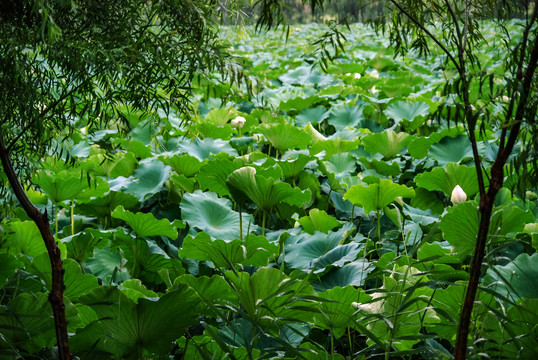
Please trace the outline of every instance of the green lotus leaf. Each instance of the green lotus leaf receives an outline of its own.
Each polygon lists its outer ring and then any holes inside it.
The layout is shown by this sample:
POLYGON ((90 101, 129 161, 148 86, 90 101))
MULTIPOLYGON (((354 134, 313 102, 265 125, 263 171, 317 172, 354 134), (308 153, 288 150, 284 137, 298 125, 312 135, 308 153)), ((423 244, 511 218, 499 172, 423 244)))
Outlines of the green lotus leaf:
MULTIPOLYGON (((230 200, 223 198, 219 198, 217 194, 198 190, 193 193, 186 193, 183 198, 180 206, 183 220, 188 223, 191 228, 196 228, 205 232, 214 238, 229 241, 240 238, 240 225, 239 212, 232 210, 232 204, 230 200)), ((252 216, 244 212, 242 214, 242 233, 245 235, 257 229, 252 216)))
POLYGON ((169 201, 176 203, 178 203, 182 197, 183 193, 188 192, 188 193, 193 192, 196 188, 196 182, 194 178, 188 178, 181 174, 171 174, 170 181, 166 182, 166 186, 169 191, 169 201), (176 201, 170 200, 174 197, 170 196, 173 194, 177 195, 176 201))
POLYGON ((197 159, 199 158, 185 154, 180 155, 176 154, 170 157, 166 156, 159 156, 159 160, 160 160, 166 165, 171 166, 176 173, 181 174, 188 178, 195 176, 199 172, 201 167, 207 162, 207 160, 201 161, 197 159))
POLYGON ((388 130, 380 133, 374 133, 366 135, 361 139, 365 149, 372 154, 380 153, 385 160, 392 159, 402 151, 409 143, 413 138, 404 132, 397 133, 392 130, 388 130))
POLYGON ((338 153, 331 156, 328 161, 324 162, 326 168, 328 172, 334 173, 336 178, 339 179, 349 176, 356 171, 356 162, 355 158, 348 153, 338 153))
POLYGON ((358 128, 361 121, 365 119, 363 112, 366 104, 360 103, 354 106, 349 106, 344 104, 336 105, 331 108, 329 117, 328 119, 328 123, 333 126, 337 131, 345 129, 347 127, 358 128))
POLYGON ((367 186, 361 185, 353 185, 344 195, 344 199, 349 200, 355 205, 362 206, 367 214, 373 211, 379 211, 394 201, 398 197, 413 198, 415 193, 413 189, 406 186, 397 184, 387 179, 380 179, 378 183, 374 183, 367 186))
POLYGON ((302 109, 300 112, 295 118, 295 124, 302 127, 308 125, 308 123, 317 124, 323 121, 329 116, 329 112, 327 110, 323 105, 319 105, 319 106, 311 108, 310 107, 302 109))
POLYGON ((105 196, 93 198, 90 200, 86 200, 81 204, 77 205, 76 211, 85 215, 100 218, 111 216, 112 212, 120 205, 127 209, 134 210, 138 208, 139 201, 135 196, 127 193, 114 191, 109 191, 105 196))
MULTIPOLYGON (((152 152, 149 145, 144 144, 144 142, 138 140, 132 139, 116 138, 118 139, 114 139, 114 143, 120 145, 123 149, 129 153, 132 153, 135 157, 139 159, 143 159, 148 158, 152 156, 152 152)), ((123 176, 128 176, 126 175, 120 175, 123 176)))
POLYGON ((163 219, 157 220, 153 214, 149 213, 143 213, 139 212, 135 213, 124 209, 123 206, 118 206, 111 215, 112 217, 120 219, 126 222, 134 231, 137 235, 142 237, 147 236, 166 236, 172 239, 176 239, 178 235, 177 230, 177 226, 182 223, 178 222, 170 223, 169 219, 163 219))
POLYGON ((281 101, 279 105, 279 110, 288 112, 291 110, 299 111, 310 108, 314 104, 320 101, 320 97, 317 95, 312 96, 299 96, 285 100, 281 101))
MULTIPOLYGON (((468 197, 466 198, 471 198, 479 192, 476 170, 474 167, 468 167, 464 165, 460 165, 455 163, 450 163, 443 167, 436 167, 430 171, 420 174, 415 177, 415 181, 418 187, 421 187, 431 191, 441 191, 448 197, 450 197, 454 188, 459 184, 468 197)), ((488 182, 486 177, 483 177, 487 187, 488 182)))
MULTIPOLYGON (((428 157, 437 161, 440 166, 444 166, 450 163, 460 163, 470 161, 473 157, 472 149, 470 141, 467 135, 460 135, 454 138, 448 137, 443 138, 440 142, 432 145, 429 150, 428 157)), ((477 142, 478 150, 480 154, 484 154, 485 146, 483 142, 477 142)))
POLYGON ((93 252, 94 256, 90 258, 86 261, 85 266, 90 270, 92 274, 101 279, 103 284, 109 284, 120 283, 131 278, 131 277, 125 266, 126 260, 117 249, 112 250, 107 247, 101 249, 94 249, 93 252))
POLYGON ((304 301, 302 297, 311 297, 316 295, 313 289, 309 284, 297 279, 292 279, 285 274, 280 269, 267 267, 257 268, 255 273, 251 275, 245 272, 235 273, 228 271, 225 274, 231 286, 237 294, 240 304, 248 316, 259 324, 269 329, 272 328, 276 330, 275 319, 293 319, 297 322, 313 320, 313 315, 318 303, 310 301, 304 301))
POLYGON ((219 310, 214 306, 225 303, 229 304, 236 302, 236 296, 226 281, 222 276, 216 275, 211 277, 203 276, 196 277, 189 274, 183 274, 175 279, 171 290, 173 290, 177 285, 182 284, 188 285, 200 298, 203 305, 202 313, 204 314, 211 313, 214 317, 219 317, 219 310))
POLYGON ((115 154, 111 159, 109 155, 105 156, 105 154, 96 154, 91 156, 83 162, 81 164, 82 168, 98 176, 110 177, 114 178, 120 176, 129 177, 133 172, 138 164, 133 152, 122 152, 115 154))
POLYGON ((142 282, 138 279, 130 279, 123 282, 120 287, 123 294, 127 296, 137 304, 140 298, 158 298, 158 294, 153 291, 147 289, 142 282))
POLYGON ((111 185, 111 190, 118 191, 124 191, 137 197, 141 201, 158 193, 163 189, 164 183, 168 180, 171 169, 169 166, 165 166, 161 161, 153 158, 141 160, 140 162, 140 166, 136 169, 131 177, 127 179, 121 176, 116 179, 109 181, 111 185))
POLYGON ((337 139, 332 139, 323 141, 319 141, 315 142, 309 150, 311 155, 315 155, 320 153, 324 151, 324 159, 330 159, 334 154, 341 153, 346 153, 357 149, 358 145, 358 141, 343 140, 339 138, 335 138, 337 139))
POLYGON ((237 239, 230 241, 226 241, 219 239, 213 240, 207 233, 201 232, 194 237, 188 236, 183 241, 182 247, 179 251, 179 256, 200 261, 211 261, 219 268, 231 269, 238 264, 257 266, 266 266, 271 258, 277 254, 277 245, 268 241, 264 236, 247 235, 243 241, 237 239))
POLYGON ((34 353, 36 353, 44 347, 52 347, 55 343, 55 338, 54 323, 52 315, 52 309, 48 300, 47 294, 43 292, 31 293, 22 292, 18 294, 11 299, 7 305, 0 307, 0 328, 2 329, 1 342, 4 347, 7 344, 18 346, 34 353))
POLYGON ((538 254, 529 255, 523 252, 512 261, 505 265, 495 265, 488 269, 487 273, 484 279, 484 285, 498 293, 514 301, 521 299, 538 299, 538 254))
POLYGON ((282 177, 289 179, 296 179, 299 175, 305 168, 305 167, 309 162, 314 160, 314 158, 310 156, 303 154, 298 154, 297 159, 291 159, 281 160, 277 162, 278 165, 282 171, 282 177))
POLYGON ((399 101, 390 104, 385 111, 385 115, 389 118, 394 119, 396 125, 405 119, 411 123, 410 130, 414 130, 421 125, 425 121, 425 117, 429 114, 430 107, 427 103, 418 101, 416 102, 399 101), (416 119, 419 121, 414 121, 416 119))
POLYGON ((13 275, 18 268, 21 268, 25 265, 21 261, 17 260, 14 256, 8 253, 0 253, 0 262, 2 265, 0 268, 0 287, 3 287, 8 279, 13 275))
POLYGON ((282 83, 292 85, 314 86, 321 87, 326 87, 334 82, 334 78, 330 75, 321 73, 313 70, 311 66, 306 65, 304 66, 300 66, 278 77, 282 83))
POLYGON ((85 177, 81 177, 79 170, 71 171, 64 170, 54 174, 46 171, 39 171, 33 180, 41 189, 53 203, 58 204, 66 200, 86 199, 103 196, 108 190, 108 185, 105 180, 98 178, 92 179, 90 185, 85 177))
POLYGON ((142 349, 154 354, 169 353, 173 346, 173 341, 184 333, 188 327, 194 323, 198 318, 201 306, 199 298, 194 291, 187 286, 179 283, 174 290, 168 292, 159 298, 140 298, 137 303, 115 287, 109 286, 98 287, 88 294, 80 298, 81 302, 91 307, 97 314, 105 333, 100 340, 105 342, 106 348, 113 352, 119 358, 125 358, 138 357, 142 349))
POLYGON ((363 258, 358 258, 358 259, 343 266, 333 270, 322 276, 319 282, 314 283, 314 288, 318 291, 323 291, 337 287, 345 287, 349 285, 358 287, 363 286, 368 274, 375 269, 374 265, 363 258))
POLYGON ((347 328, 355 321, 356 311, 355 303, 362 303, 370 300, 370 296, 363 291, 352 286, 346 286, 344 287, 335 287, 318 294, 319 297, 331 301, 324 301, 320 304, 322 312, 315 315, 315 326, 322 329, 330 330, 337 340, 343 336, 347 328))
POLYGON ((271 125, 263 125, 257 128, 257 131, 264 135, 271 144, 282 154, 289 149, 305 149, 312 143, 312 139, 310 135, 304 131, 288 123, 279 123, 271 125))
POLYGON ((474 251, 476 243, 476 238, 478 233, 479 217, 477 206, 475 202, 468 201, 447 209, 447 213, 441 219, 439 227, 443 232, 443 237, 452 247, 455 252, 462 255, 470 254, 474 251))
POLYGON ((283 202, 300 207, 305 203, 310 202, 310 190, 302 190, 298 188, 293 188, 288 183, 275 181, 273 178, 267 178, 256 174, 256 169, 250 166, 246 166, 232 172, 227 180, 227 185, 235 200, 243 204, 247 198, 254 202, 258 207, 264 211, 270 211, 272 207, 281 202, 283 202))
MULTIPOLYGON (((83 274, 81 266, 74 260, 69 258, 63 260, 65 290, 63 295, 72 301, 76 301, 79 297, 88 293, 95 287, 99 286, 97 278, 91 274, 83 274)), ((52 273, 50 260, 47 253, 44 253, 34 258, 30 266, 26 267, 29 271, 39 276, 44 282, 49 291, 52 289, 52 273)))
POLYGON ((328 215, 325 211, 314 208, 309 211, 309 215, 299 218, 298 221, 306 232, 313 235, 315 231, 318 231, 327 234, 328 232, 341 225, 341 224, 337 219, 332 216, 328 215))
POLYGON ((34 257, 47 252, 47 249, 36 224, 32 221, 24 221, 20 222, 10 222, 8 226, 6 236, 7 242, 5 246, 9 249, 9 253, 14 255, 25 254, 29 256, 34 257))
POLYGON ((350 243, 342 245, 348 236, 352 229, 352 224, 346 223, 342 228, 337 231, 324 234, 320 232, 316 232, 312 235, 307 233, 303 233, 297 236, 289 236, 286 240, 284 250, 283 259, 290 268, 312 271, 318 273, 324 271, 327 266, 331 265, 340 267, 347 263, 355 260, 360 250, 358 243, 350 243))
POLYGON ((208 190, 221 196, 231 195, 226 184, 226 180, 231 173, 243 166, 243 161, 239 160, 221 159, 216 159, 200 167, 200 172, 196 175, 195 180, 199 183, 202 190, 208 190))
POLYGON ((210 157, 211 153, 212 154, 216 155, 222 152, 234 156, 238 155, 237 151, 230 145, 228 141, 224 141, 219 139, 206 138, 204 139, 195 139, 189 142, 188 141, 184 141, 179 144, 179 150, 192 156, 196 158, 201 161, 210 157))
POLYGON ((490 235, 495 237, 500 236, 503 238, 514 236, 518 233, 524 232, 526 225, 535 221, 535 218, 533 214, 530 210, 524 210, 516 206, 504 206, 496 208, 491 218, 490 229, 490 235))

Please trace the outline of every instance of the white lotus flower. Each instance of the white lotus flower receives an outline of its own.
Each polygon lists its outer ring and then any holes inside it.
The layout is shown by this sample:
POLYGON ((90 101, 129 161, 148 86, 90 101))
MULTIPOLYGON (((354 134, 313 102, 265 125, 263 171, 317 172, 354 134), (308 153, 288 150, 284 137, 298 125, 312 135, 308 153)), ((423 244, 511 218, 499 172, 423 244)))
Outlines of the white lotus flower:
POLYGON ((361 78, 361 74, 359 73, 354 73, 354 79, 360 79, 361 78))
POLYGON ((246 119, 245 118, 241 116, 237 116, 236 118, 231 121, 231 125, 235 127, 242 128, 244 125, 246 121, 246 119))
POLYGON ((379 73, 375 68, 371 73, 370 71, 370 76, 374 78, 378 78, 380 77, 379 73))
POLYGON ((379 93, 379 90, 377 90, 375 84, 370 90, 371 93, 374 94, 379 93))
POLYGON ((451 197, 451 202, 456 205, 466 201, 467 197, 466 193, 463 190, 459 185, 456 185, 452 192, 451 197))

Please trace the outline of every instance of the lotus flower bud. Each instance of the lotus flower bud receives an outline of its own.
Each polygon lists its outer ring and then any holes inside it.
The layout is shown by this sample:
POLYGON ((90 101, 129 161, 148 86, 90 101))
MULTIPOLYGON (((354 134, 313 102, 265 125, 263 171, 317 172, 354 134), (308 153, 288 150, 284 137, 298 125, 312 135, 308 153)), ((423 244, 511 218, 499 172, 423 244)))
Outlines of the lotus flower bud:
POLYGON ((379 78, 380 74, 379 76, 379 72, 375 69, 371 72, 370 71, 370 76, 374 78, 379 78))
POLYGON ((236 118, 231 121, 231 125, 235 127, 242 128, 244 125, 246 121, 246 119, 244 117, 238 116, 236 118))
POLYGON ((359 73, 354 73, 354 79, 360 79, 361 78, 361 74, 359 73))
POLYGON ((452 192, 451 197, 451 202, 456 205, 466 201, 467 197, 466 193, 463 190, 459 185, 456 185, 452 192))

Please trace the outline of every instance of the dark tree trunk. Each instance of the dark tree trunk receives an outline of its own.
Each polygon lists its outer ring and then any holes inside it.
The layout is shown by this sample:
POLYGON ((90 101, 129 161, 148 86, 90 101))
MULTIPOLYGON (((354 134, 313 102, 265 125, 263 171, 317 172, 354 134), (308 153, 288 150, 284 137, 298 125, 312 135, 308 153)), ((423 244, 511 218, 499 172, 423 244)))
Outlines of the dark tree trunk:
POLYGON ((27 214, 36 224, 45 243, 51 263, 52 273, 52 288, 49 294, 49 301, 52 307, 58 348, 59 360, 71 360, 72 358, 69 348, 67 329, 67 322, 65 314, 65 307, 63 301, 63 293, 65 288, 64 281, 64 271, 59 248, 58 247, 51 232, 48 219, 46 214, 39 211, 28 198, 13 168, 8 149, 5 144, 2 134, 0 132, 0 159, 5 173, 12 188, 19 202, 27 214))

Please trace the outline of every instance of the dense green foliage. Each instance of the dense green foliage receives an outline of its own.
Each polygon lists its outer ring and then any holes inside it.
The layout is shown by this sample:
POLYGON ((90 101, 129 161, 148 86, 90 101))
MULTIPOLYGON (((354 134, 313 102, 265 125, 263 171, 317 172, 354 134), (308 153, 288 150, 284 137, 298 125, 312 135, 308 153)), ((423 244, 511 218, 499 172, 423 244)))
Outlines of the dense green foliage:
MULTIPOLYGON (((168 358, 172 353, 187 359, 326 358, 450 358, 458 326, 458 318, 479 223, 477 179, 470 142, 462 125, 453 126, 453 95, 441 93, 446 81, 455 77, 438 50, 428 59, 416 53, 394 57, 387 38, 362 25, 352 25, 345 51, 320 72, 320 54, 312 43, 328 30, 317 25, 294 27, 286 45, 279 30, 236 41, 234 29, 223 29, 221 36, 234 43, 232 53, 244 57, 243 67, 255 89, 252 98, 245 86, 217 84, 210 78, 193 78, 198 115, 185 124, 181 108, 165 101, 126 114, 123 102, 111 102, 99 111, 113 121, 107 126, 82 127, 58 143, 56 156, 45 156, 31 177, 36 187, 27 190, 30 199, 55 217, 51 223, 64 259, 66 308, 72 353, 82 359, 168 358), (450 201, 456 184, 466 193, 467 201, 450 201)), ((488 239, 487 263, 473 312, 469 355, 476 359, 484 353, 497 358, 534 358, 536 354, 538 231, 537 187, 529 188, 526 199, 514 196, 505 186, 496 197, 488 239)), ((0 224, 0 354, 7 358, 48 358, 54 354, 55 336, 46 295, 51 287, 49 258, 35 226, 18 207, 0 224)), ((499 50, 499 30, 493 22, 484 22, 481 29, 486 41, 480 45, 480 62, 502 74, 507 54, 499 50)), ((494 161, 499 139, 495 122, 475 132, 482 166, 487 170, 494 161)), ((489 115, 500 114, 509 99, 501 98, 481 104, 489 115)), ((518 20, 506 25, 509 32, 517 36, 518 20)), ((78 106, 96 104, 91 99, 79 99, 78 106)), ((471 94, 480 94, 480 84, 472 83, 471 94)))

